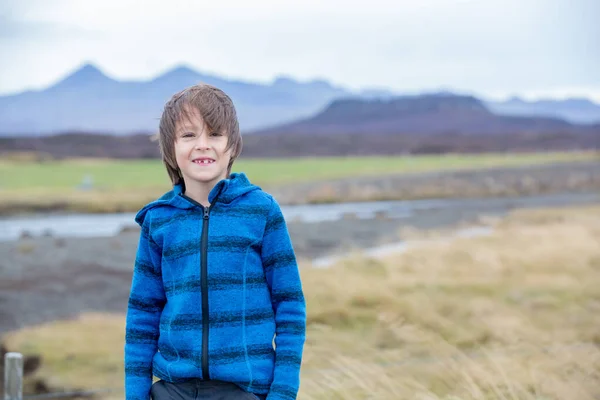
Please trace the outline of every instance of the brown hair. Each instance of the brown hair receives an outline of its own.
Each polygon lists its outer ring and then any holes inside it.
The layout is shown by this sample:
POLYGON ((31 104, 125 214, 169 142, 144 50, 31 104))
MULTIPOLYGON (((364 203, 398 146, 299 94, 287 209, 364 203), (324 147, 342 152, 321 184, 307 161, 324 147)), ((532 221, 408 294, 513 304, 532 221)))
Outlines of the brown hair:
POLYGON ((173 185, 183 182, 183 178, 176 162, 174 147, 176 136, 175 130, 177 122, 184 118, 190 118, 189 109, 197 110, 210 130, 228 135, 228 142, 226 151, 232 149, 230 162, 228 166, 227 175, 229 176, 234 161, 240 155, 242 148, 242 139, 240 133, 236 110, 232 101, 222 90, 207 84, 197 84, 174 94, 164 107, 159 126, 159 145, 163 161, 173 185))

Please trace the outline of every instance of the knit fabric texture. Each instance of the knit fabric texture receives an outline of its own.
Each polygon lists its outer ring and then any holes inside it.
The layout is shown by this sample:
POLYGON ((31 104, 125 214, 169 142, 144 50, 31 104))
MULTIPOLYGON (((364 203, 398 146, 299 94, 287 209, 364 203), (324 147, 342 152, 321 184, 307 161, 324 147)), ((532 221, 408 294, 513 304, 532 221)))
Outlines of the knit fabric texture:
POLYGON ((141 228, 126 319, 125 364, 125 391, 127 400, 149 400, 153 376, 175 383, 194 378, 217 380, 234 383, 247 392, 268 395, 267 400, 295 399, 299 390, 300 370, 306 327, 306 308, 297 263, 285 221, 279 205, 273 197, 250 182, 244 173, 235 173, 215 186, 209 196, 211 207, 208 220, 204 219, 203 207, 184 196, 181 184, 139 211, 135 219, 141 228), (208 316, 203 315, 201 269, 203 224, 208 224, 207 260, 208 316), (208 319, 208 376, 202 376, 203 320, 208 319))

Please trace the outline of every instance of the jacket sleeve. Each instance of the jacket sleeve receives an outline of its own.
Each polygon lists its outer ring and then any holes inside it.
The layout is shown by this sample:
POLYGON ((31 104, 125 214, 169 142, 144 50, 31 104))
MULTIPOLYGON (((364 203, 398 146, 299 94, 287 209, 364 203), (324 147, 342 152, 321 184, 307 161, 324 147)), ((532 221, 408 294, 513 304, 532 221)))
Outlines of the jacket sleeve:
POLYGON ((275 352, 275 365, 274 376, 267 400, 291 400, 296 399, 300 382, 300 370, 305 339, 306 323, 306 307, 297 262, 285 221, 278 203, 273 199, 264 234, 262 246, 262 259, 266 277, 270 290, 276 325, 275 352))
POLYGON ((159 326, 160 316, 166 300, 161 275, 161 248, 151 239, 149 227, 150 221, 147 215, 142 225, 135 262, 126 318, 125 353, 125 399, 130 400, 149 400, 152 383, 152 361, 158 346, 159 326))

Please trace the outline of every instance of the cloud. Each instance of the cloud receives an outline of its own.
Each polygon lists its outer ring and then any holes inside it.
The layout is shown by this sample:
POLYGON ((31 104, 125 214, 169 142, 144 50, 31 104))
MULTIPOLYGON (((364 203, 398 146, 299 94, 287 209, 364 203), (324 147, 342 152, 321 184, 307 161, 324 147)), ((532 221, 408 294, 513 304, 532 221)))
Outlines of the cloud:
POLYGON ((486 92, 514 92, 562 87, 590 87, 599 80, 600 28, 595 16, 600 12, 598 0, 527 0, 423 0, 418 2, 397 0, 339 1, 306 0, 302 2, 282 2, 278 0, 224 0, 216 1, 194 0, 148 1, 126 0, 0 0, 0 51, 16 55, 0 67, 0 91, 15 90, 20 86, 40 87, 50 83, 85 61, 92 61, 114 78, 142 79, 151 77, 175 65, 187 64, 201 71, 242 79, 267 81, 282 73, 303 80, 321 78, 353 88, 375 86, 411 90, 445 87, 486 92), (43 70, 35 64, 44 61, 43 70))
POLYGON ((2 0, 0 3, 0 40, 58 39, 62 39, 75 36, 82 36, 90 38, 97 38, 101 36, 101 32, 96 30, 89 29, 76 23, 57 20, 51 16, 44 15, 46 10, 60 10, 65 13, 68 13, 68 9, 63 9, 68 0, 55 0, 51 2, 40 0, 2 0))
POLYGON ((57 23, 46 21, 31 21, 14 19, 5 15, 0 15, 0 40, 24 40, 46 38, 58 39, 78 35, 84 35, 91 38, 100 36, 100 32, 93 31, 76 26, 57 23))

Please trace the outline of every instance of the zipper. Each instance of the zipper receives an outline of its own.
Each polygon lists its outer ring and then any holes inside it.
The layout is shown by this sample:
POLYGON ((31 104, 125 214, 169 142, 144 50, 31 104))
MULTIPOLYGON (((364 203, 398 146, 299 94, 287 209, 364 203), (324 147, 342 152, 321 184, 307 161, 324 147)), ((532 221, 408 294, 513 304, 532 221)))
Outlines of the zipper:
POLYGON ((219 191, 210 206, 206 207, 184 194, 180 195, 203 210, 203 220, 201 238, 201 261, 200 265, 202 310, 202 354, 201 363, 203 380, 210 380, 208 354, 209 324, 208 281, 207 283, 208 275, 207 255, 208 247, 208 232, 210 211, 211 211, 221 192, 219 191))
POLYGON ((203 218, 203 223, 201 241, 201 283, 202 305, 202 375, 204 380, 209 380, 208 351, 209 309, 208 305, 207 260, 208 237, 209 214, 212 203, 210 207, 202 207, 204 213, 203 218))

